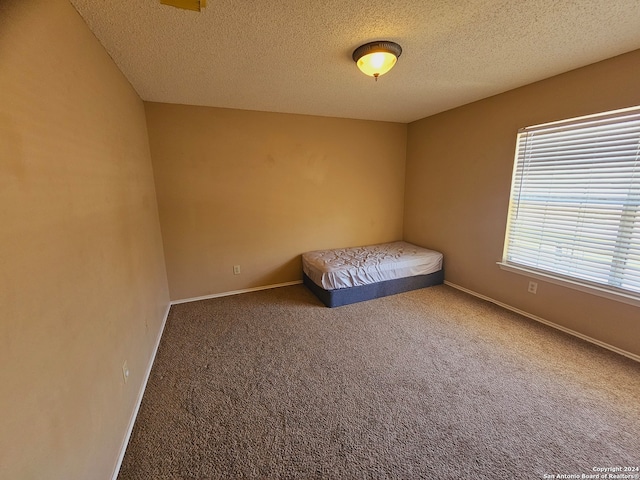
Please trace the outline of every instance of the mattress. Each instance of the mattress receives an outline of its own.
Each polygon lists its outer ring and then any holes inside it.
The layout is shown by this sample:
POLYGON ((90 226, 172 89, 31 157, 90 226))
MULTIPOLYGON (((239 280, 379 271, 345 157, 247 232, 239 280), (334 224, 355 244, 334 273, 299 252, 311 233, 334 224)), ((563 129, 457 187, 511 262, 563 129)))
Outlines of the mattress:
POLYGON ((390 280, 433 273, 442 269, 443 254, 402 241, 369 246, 307 252, 302 255, 303 272, 316 284, 326 290, 330 290, 354 287, 390 280))

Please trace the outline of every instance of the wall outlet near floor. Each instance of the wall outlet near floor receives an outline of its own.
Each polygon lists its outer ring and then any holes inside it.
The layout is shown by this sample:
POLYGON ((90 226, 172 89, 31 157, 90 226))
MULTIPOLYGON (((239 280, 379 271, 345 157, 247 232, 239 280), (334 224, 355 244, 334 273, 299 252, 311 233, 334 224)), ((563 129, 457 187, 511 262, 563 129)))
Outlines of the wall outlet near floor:
POLYGON ((534 294, 538 293, 537 292, 537 286, 538 286, 537 282, 530 281, 528 285, 528 292, 534 294))
POLYGON ((122 371, 123 377, 125 384, 127 383, 130 373, 127 361, 125 360, 122 366, 122 371))
POLYGON ((238 275, 242 272, 241 271, 240 265, 234 265, 233 267, 233 271, 234 275, 238 275))

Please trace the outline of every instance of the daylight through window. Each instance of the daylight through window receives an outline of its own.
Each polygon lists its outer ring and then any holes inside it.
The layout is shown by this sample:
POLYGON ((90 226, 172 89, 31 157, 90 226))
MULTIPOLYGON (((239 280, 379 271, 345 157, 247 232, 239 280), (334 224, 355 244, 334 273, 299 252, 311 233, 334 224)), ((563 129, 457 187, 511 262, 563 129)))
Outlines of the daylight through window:
POLYGON ((561 279, 565 279, 640 298, 640 107, 525 128, 519 131, 518 137, 505 245, 502 264, 536 271, 561 279))

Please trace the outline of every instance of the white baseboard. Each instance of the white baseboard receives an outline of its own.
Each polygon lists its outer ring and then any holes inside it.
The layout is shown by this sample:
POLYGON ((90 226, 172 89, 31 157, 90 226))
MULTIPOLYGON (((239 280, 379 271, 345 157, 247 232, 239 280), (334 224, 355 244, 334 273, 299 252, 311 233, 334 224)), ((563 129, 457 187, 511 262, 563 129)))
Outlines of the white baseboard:
POLYGON ((239 290, 231 291, 208 295, 177 300, 171 301, 171 305, 175 305, 185 303, 203 300, 228 296, 258 291, 263 290, 276 288, 301 284, 303 280, 297 280, 288 282, 263 286, 239 290))
POLYGON ((640 363, 640 356, 611 345, 568 328, 511 306, 453 283, 445 280, 445 284, 459 290, 497 305, 511 311, 564 332, 571 335, 624 356, 636 361, 640 363))
POLYGON ((143 397, 157 353, 169 314, 171 304, 169 304, 164 315, 160 330, 158 334, 151 358, 148 364, 143 382, 138 393, 138 397, 136 401, 136 405, 130 419, 127 431, 122 443, 119 456, 112 476, 112 480, 117 480, 118 476, 134 426, 142 401, 143 397))

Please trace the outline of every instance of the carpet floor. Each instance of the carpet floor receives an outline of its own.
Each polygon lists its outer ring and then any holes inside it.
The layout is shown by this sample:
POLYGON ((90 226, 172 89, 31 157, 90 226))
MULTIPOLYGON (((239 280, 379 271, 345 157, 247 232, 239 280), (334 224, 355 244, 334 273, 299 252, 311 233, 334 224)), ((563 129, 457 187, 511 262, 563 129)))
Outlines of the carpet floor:
POLYGON ((172 307, 118 479, 215 479, 228 478, 303 479, 509 479, 596 478, 597 468, 640 466, 640 364, 443 285, 333 309, 326 308, 302 285, 286 287, 178 305, 172 307))

